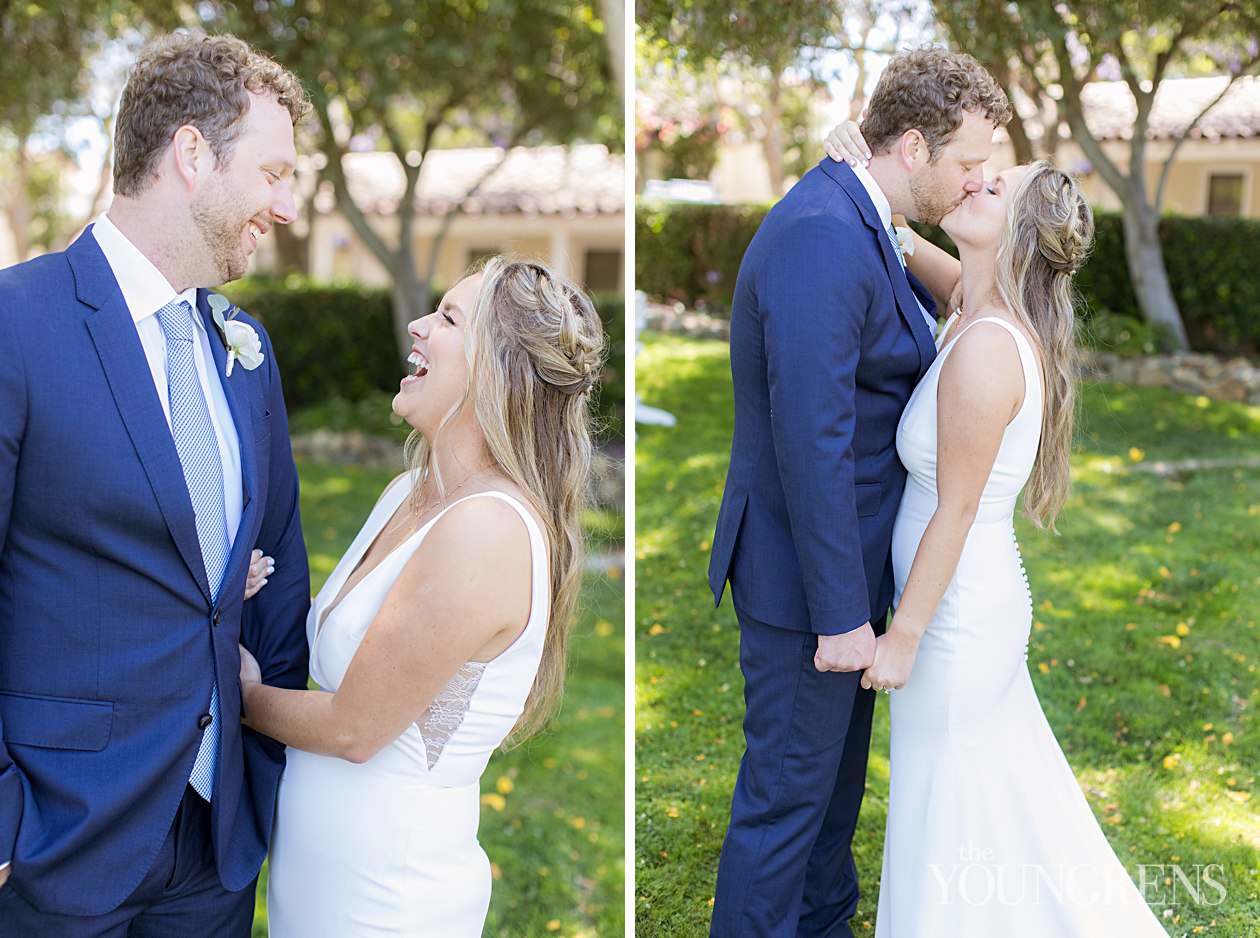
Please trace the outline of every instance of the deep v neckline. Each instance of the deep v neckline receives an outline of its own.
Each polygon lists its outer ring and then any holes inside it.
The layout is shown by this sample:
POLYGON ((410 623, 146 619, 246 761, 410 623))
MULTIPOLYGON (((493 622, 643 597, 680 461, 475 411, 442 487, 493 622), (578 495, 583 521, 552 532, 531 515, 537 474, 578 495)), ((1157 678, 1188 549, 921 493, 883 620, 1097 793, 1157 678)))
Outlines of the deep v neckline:
POLYGON ((422 533, 442 512, 425 522, 387 551, 372 568, 368 570, 352 585, 348 585, 387 529, 391 521, 405 502, 406 496, 391 510, 378 531, 355 561, 354 565, 343 581, 332 604, 320 613, 314 638, 318 639, 332 613, 393 556, 413 538, 422 533))

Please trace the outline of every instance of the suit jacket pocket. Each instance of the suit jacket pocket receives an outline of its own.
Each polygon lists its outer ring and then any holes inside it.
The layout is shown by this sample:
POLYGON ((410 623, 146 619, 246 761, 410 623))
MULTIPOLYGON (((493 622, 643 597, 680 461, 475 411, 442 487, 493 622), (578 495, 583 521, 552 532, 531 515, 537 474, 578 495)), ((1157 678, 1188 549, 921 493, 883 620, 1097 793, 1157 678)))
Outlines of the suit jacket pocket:
POLYGON ((858 483, 854 487, 857 517, 870 517, 878 514, 882 498, 882 485, 878 482, 858 483))
POLYGON ((41 748, 92 751, 103 751, 110 739, 114 706, 112 702, 8 693, 0 693, 0 716, 5 744, 24 745, 41 748))
POLYGON ((254 436, 256 445, 260 448, 266 448, 269 444, 271 432, 271 411, 264 408, 253 411, 254 436))

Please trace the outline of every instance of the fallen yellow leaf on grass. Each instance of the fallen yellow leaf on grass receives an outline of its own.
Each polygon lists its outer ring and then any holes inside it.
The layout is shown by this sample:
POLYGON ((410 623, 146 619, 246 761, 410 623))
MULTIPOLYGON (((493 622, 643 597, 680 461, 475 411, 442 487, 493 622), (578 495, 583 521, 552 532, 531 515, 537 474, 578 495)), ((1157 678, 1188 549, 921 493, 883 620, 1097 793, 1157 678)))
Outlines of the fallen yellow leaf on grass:
POLYGON ((500 776, 496 782, 496 789, 500 794, 505 795, 511 793, 514 788, 514 783, 511 778, 504 776, 500 776))
POLYGON ((595 634, 599 637, 610 637, 615 631, 613 624, 605 620, 601 620, 596 623, 595 630, 595 634))
POLYGON ((658 636, 664 634, 668 631, 664 626, 659 623, 654 623, 649 629, 649 636, 658 636))
POLYGON ((1231 745, 1234 740, 1234 735, 1230 730, 1221 735, 1221 742, 1225 745, 1231 745))
POLYGON ((679 811, 677 807, 671 807, 666 812, 667 816, 671 818, 675 818, 679 817, 679 811))
POLYGON ((1179 763, 1181 759, 1181 755, 1178 753, 1174 753, 1167 756, 1163 759, 1163 767, 1170 770, 1176 767, 1179 763))
POLYGON ((1048 665, 1044 662, 1039 662, 1037 666, 1040 673, 1044 674, 1048 674, 1050 669, 1048 665))
POLYGON ((1244 803, 1248 801, 1251 796, 1249 791, 1228 791, 1224 793, 1232 800, 1238 803, 1244 803))
POLYGON ((1175 628, 1177 635, 1183 637, 1188 635, 1190 631, 1189 626, 1183 622, 1177 624, 1175 628))
POLYGON ((1128 453, 1129 459, 1134 462, 1140 462, 1144 457, 1144 451, 1136 447, 1131 447, 1128 453))
POLYGON ((1179 532, 1182 528, 1181 523, 1174 521, 1169 525, 1167 529, 1169 533, 1174 534, 1179 532))
POLYGON ((1164 644, 1175 649, 1180 647, 1181 643, 1180 637, 1176 635, 1165 635, 1157 638, 1157 642, 1164 644))
POLYGON ((495 793, 486 793, 481 796, 481 805, 488 807, 495 811, 500 812, 504 810, 506 806, 506 800, 502 795, 495 793))

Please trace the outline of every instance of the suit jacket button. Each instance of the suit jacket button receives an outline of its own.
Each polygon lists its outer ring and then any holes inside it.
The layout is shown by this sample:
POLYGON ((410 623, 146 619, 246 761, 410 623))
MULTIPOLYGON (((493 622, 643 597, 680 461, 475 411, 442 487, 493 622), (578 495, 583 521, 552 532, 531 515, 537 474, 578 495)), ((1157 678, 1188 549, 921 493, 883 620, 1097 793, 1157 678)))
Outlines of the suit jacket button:
POLYGON ((210 714, 206 713, 201 716, 198 721, 198 727, 203 730, 210 726, 212 722, 212 718, 210 714))
POLYGON ((212 623, 215 627, 219 625, 221 621, 221 610, 216 609, 212 619, 212 623))

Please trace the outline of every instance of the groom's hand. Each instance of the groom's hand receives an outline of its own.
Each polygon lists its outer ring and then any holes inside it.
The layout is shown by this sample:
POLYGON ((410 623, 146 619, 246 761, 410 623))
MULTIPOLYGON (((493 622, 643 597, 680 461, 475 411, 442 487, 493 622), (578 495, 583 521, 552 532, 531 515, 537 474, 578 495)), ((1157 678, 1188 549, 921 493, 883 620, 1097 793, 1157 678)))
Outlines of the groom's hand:
POLYGON ((847 633, 836 635, 819 635, 817 649, 814 661, 816 669, 821 672, 850 672, 864 670, 873 663, 876 649, 876 638, 872 626, 868 622, 847 633))
POLYGON ((0 870, 0 887, 3 887, 7 881, 10 875, 12 867, 10 863, 0 870))

